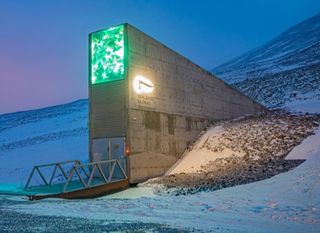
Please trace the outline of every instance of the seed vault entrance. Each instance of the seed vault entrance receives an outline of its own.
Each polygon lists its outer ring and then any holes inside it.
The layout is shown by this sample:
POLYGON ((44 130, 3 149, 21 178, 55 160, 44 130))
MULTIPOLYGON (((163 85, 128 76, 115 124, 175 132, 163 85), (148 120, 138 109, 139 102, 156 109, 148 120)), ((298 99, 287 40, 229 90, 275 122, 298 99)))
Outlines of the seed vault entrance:
POLYGON ((231 119, 248 114, 255 114, 265 109, 260 105, 184 57, 129 24, 122 24, 115 27, 94 32, 89 35, 89 152, 91 161, 101 161, 115 157, 119 154, 121 163, 126 170, 130 183, 138 183, 154 177, 161 176, 181 157, 183 153, 199 134, 209 124, 217 120, 231 119))
MULTIPOLYGON (((112 160, 118 160, 121 166, 126 173, 127 173, 127 164, 125 153, 125 137, 115 137, 113 138, 105 138, 93 139, 92 146, 92 151, 93 155, 92 158, 95 163, 95 161, 112 160)), ((111 173, 111 165, 102 168, 107 172, 111 173)), ((116 171, 114 175, 120 178, 121 174, 120 171, 116 171)))
POLYGON ((89 163, 83 163, 79 161, 67 161, 34 166, 25 186, 24 193, 34 199, 49 197, 76 198, 83 198, 94 197, 129 187, 129 183, 137 183, 163 174, 181 157, 183 153, 207 125, 217 120, 231 119, 248 114, 254 114, 267 110, 262 106, 179 54, 130 25, 124 24, 109 29, 93 32, 89 36, 89 163), (35 186, 33 182, 38 175, 43 184, 35 186))

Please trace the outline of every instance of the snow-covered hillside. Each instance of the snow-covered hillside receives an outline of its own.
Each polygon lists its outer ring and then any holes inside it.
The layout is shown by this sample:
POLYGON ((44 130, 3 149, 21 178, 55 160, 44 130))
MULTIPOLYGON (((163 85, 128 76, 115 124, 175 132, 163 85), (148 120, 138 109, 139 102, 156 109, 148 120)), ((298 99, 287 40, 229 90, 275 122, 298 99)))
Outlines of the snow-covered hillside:
POLYGON ((80 100, 70 103, 36 110, 0 115, 0 183, 23 183, 27 178, 31 170, 33 165, 75 159, 86 161, 88 152, 88 136, 87 123, 88 119, 87 100, 80 100))
POLYGON ((246 94, 261 103, 269 107, 280 107, 287 106, 295 109, 295 102, 307 100, 316 100, 316 104, 320 105, 320 14, 319 14, 289 29, 265 44, 213 69, 212 72, 222 79, 238 88, 246 94))

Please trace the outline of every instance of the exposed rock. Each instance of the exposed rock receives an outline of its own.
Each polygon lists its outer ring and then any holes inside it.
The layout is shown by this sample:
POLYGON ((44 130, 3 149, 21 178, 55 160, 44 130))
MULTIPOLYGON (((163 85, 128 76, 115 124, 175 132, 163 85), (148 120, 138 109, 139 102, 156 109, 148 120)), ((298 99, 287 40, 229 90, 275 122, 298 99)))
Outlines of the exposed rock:
MULTIPOLYGON (((188 194, 208 190, 214 190, 253 182, 271 177, 294 168, 303 162, 303 160, 283 160, 286 156, 294 147, 298 145, 307 137, 312 134, 315 128, 319 125, 320 115, 295 115, 282 111, 272 111, 269 113, 258 116, 249 116, 225 122, 223 124, 224 132, 217 137, 208 138, 200 149, 211 150, 215 152, 228 149, 237 152, 244 152, 244 156, 236 156, 235 152, 231 157, 223 158, 218 158, 201 167, 197 172, 191 173, 181 173, 152 179, 140 185, 158 187, 158 194, 169 193, 175 195, 188 194)), ((191 148, 195 148, 194 144, 191 148)))

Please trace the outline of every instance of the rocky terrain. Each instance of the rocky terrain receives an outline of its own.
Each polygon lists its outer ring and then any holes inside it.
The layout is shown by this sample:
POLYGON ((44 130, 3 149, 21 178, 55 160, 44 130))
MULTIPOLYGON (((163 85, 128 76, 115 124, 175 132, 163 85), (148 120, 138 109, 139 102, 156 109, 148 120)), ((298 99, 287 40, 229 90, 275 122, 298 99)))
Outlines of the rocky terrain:
MULTIPOLYGON (((249 79, 232 84, 237 88, 250 97, 262 104, 271 108, 284 107, 291 102, 299 100, 300 101, 312 99, 320 100, 320 63, 318 64, 311 64, 307 66, 295 68, 272 74, 266 74, 258 78, 253 79, 249 79)), ((320 43, 318 46, 319 56, 320 58, 320 43)))
POLYGON ((200 146, 198 141, 188 150, 197 150, 206 153, 222 153, 228 150, 228 157, 214 159, 201 167, 196 171, 177 173, 149 180, 140 186, 154 186, 159 194, 169 193, 175 195, 194 193, 205 190, 214 190, 252 182, 268 178, 280 173, 287 171, 301 164, 304 160, 285 160, 286 155, 296 146, 300 144, 305 138, 312 134, 315 129, 319 124, 320 119, 320 115, 295 115, 282 111, 272 111, 272 112, 257 116, 249 116, 225 122, 222 124, 223 130, 218 136, 212 136, 208 138, 200 146))
POLYGON ((259 102, 269 107, 285 107, 291 102, 305 100, 316 100, 320 102, 320 13, 290 28, 275 38, 259 47, 248 52, 232 60, 213 69, 212 72, 225 81, 239 89, 247 95, 255 99, 259 102))

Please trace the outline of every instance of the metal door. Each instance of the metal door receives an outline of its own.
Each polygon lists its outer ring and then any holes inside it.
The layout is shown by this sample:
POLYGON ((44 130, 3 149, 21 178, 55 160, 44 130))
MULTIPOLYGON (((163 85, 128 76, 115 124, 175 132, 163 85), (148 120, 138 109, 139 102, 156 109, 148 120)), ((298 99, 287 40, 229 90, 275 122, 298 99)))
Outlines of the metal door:
MULTIPOLYGON (((119 161, 120 165, 126 174, 127 174, 126 166, 125 145, 125 137, 115 137, 111 138, 104 138, 94 139, 93 141, 92 150, 92 154, 93 162, 98 161, 115 159, 119 161)), ((122 174, 120 170, 115 170, 114 173, 113 177, 121 178, 122 174)), ((109 167, 103 167, 104 172, 107 174, 111 172, 111 168, 109 167)))

